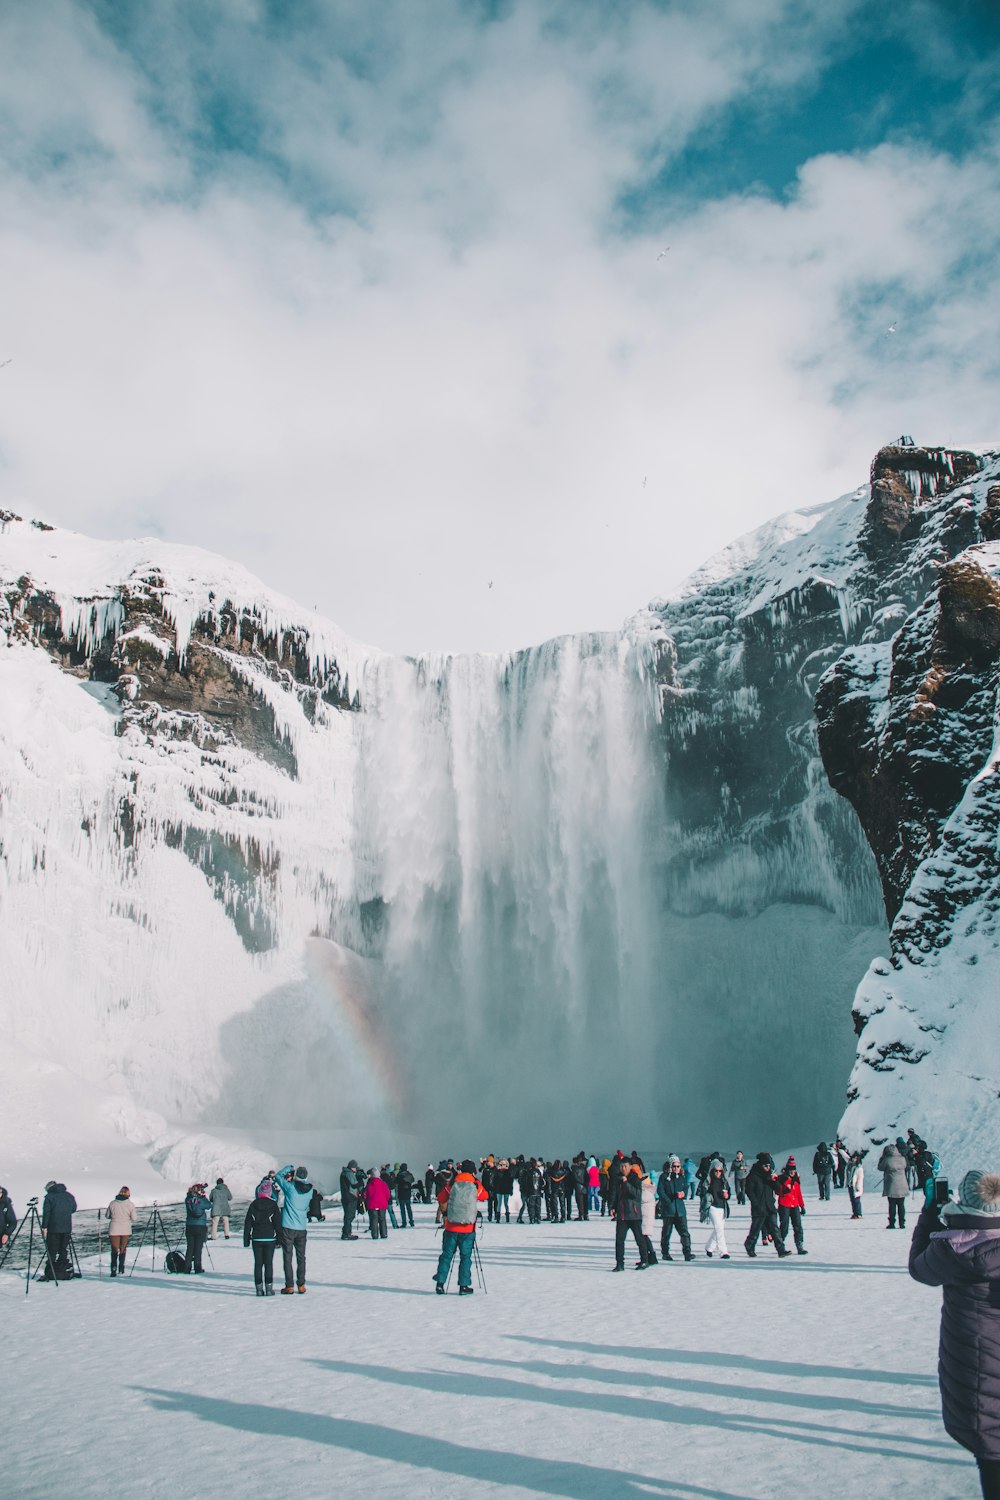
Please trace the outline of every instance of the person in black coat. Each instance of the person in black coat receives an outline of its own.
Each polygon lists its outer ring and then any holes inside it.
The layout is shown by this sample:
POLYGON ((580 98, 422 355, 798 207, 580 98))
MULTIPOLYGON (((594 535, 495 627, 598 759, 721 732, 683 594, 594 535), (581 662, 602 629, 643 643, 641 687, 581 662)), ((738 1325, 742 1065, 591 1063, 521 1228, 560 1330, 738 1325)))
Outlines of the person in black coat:
POLYGON ((400 1212, 400 1228, 414 1227, 411 1201, 415 1180, 414 1176, 404 1161, 396 1175, 396 1190, 397 1200, 400 1212))
POLYGON ((750 1227, 744 1243, 748 1256, 755 1258, 757 1240, 762 1233, 770 1237, 780 1258, 788 1255, 779 1227, 776 1200, 778 1180, 774 1170, 773 1158, 766 1152, 760 1152, 746 1177, 746 1195, 750 1205, 751 1217, 750 1227))
POLYGON ((249 1207, 245 1218, 243 1236, 245 1248, 252 1245, 254 1256, 254 1278, 257 1297, 273 1295, 273 1263, 276 1246, 279 1242, 281 1231, 281 1209, 273 1197, 269 1184, 263 1183, 257 1190, 257 1195, 249 1207))
POLYGON ((5 1187, 0 1187, 0 1246, 6 1245, 17 1224, 17 1218, 12 1204, 5 1187))
POLYGON ((359 1195, 357 1184, 357 1163, 353 1158, 340 1173, 340 1190, 343 1213, 343 1222, 341 1238, 345 1240, 357 1240, 358 1236, 353 1231, 353 1225, 357 1212, 359 1195))
POLYGON ((586 1158, 583 1154, 578 1154, 573 1163, 572 1172, 573 1191, 576 1204, 578 1220, 587 1220, 589 1216, 588 1191, 588 1170, 586 1158))
POLYGON ((55 1277, 68 1280, 73 1274, 69 1260, 69 1248, 72 1235, 72 1217, 77 1208, 75 1197, 67 1191, 65 1184, 50 1181, 47 1185, 42 1210, 42 1234, 46 1241, 47 1255, 43 1280, 51 1280, 55 1277))
POLYGON ((927 1204, 921 1212, 911 1242, 909 1265, 911 1277, 925 1285, 943 1288, 938 1368, 944 1426, 952 1438, 976 1456, 985 1500, 1000 1500, 1000 1174, 973 1170, 963 1176, 957 1203, 927 1204))
POLYGON ((648 1262, 647 1248, 642 1230, 642 1171, 639 1166, 629 1163, 621 1181, 616 1212, 616 1242, 615 1249, 616 1263, 614 1269, 617 1273, 624 1270, 624 1251, 627 1234, 631 1231, 638 1247, 640 1267, 645 1267, 648 1262))

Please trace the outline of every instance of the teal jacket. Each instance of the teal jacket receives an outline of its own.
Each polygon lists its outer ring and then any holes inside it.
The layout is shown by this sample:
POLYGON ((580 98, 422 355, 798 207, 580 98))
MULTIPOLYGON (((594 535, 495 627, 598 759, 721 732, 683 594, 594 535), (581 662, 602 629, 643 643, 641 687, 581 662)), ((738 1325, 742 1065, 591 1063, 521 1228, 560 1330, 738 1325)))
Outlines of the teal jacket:
POLYGON ((281 1221, 283 1229, 296 1230, 306 1230, 308 1208, 313 1189, 310 1181, 295 1177, 295 1166, 289 1165, 281 1168, 276 1174, 284 1197, 281 1221))

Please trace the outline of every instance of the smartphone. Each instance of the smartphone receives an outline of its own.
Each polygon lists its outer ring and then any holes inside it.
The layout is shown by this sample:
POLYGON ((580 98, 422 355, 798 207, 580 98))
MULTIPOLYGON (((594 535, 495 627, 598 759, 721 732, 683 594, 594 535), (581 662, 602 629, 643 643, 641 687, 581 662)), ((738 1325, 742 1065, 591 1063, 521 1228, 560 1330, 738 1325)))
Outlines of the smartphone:
POLYGON ((933 1200, 936 1205, 942 1205, 950 1201, 950 1192, 948 1180, 944 1178, 939 1178, 935 1181, 934 1188, 934 1198, 933 1200))

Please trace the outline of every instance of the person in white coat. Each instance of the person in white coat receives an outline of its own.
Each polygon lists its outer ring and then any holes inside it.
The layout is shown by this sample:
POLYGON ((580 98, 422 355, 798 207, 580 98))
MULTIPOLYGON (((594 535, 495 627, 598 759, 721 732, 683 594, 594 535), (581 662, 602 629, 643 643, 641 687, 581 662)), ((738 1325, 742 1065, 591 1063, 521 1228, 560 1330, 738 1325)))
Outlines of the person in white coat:
POLYGON ((130 1189, 124 1185, 108 1207, 107 1214, 109 1222, 109 1237, 111 1248, 111 1277, 125 1274, 125 1258, 136 1215, 135 1207, 130 1198, 130 1189))
POLYGON ((854 1152, 851 1157, 847 1171, 847 1184, 851 1207, 851 1218, 859 1221, 862 1217, 862 1197, 864 1189, 864 1170, 862 1158, 859 1152, 854 1152))

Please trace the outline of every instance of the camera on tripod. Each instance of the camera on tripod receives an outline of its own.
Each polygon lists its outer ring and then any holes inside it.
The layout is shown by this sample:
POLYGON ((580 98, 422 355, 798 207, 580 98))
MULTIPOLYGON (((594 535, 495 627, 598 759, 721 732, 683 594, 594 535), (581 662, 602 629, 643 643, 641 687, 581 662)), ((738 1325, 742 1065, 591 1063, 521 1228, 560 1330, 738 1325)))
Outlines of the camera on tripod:
POLYGON ((37 1206, 38 1201, 38 1197, 36 1196, 31 1198, 27 1202, 28 1208, 37 1206))

